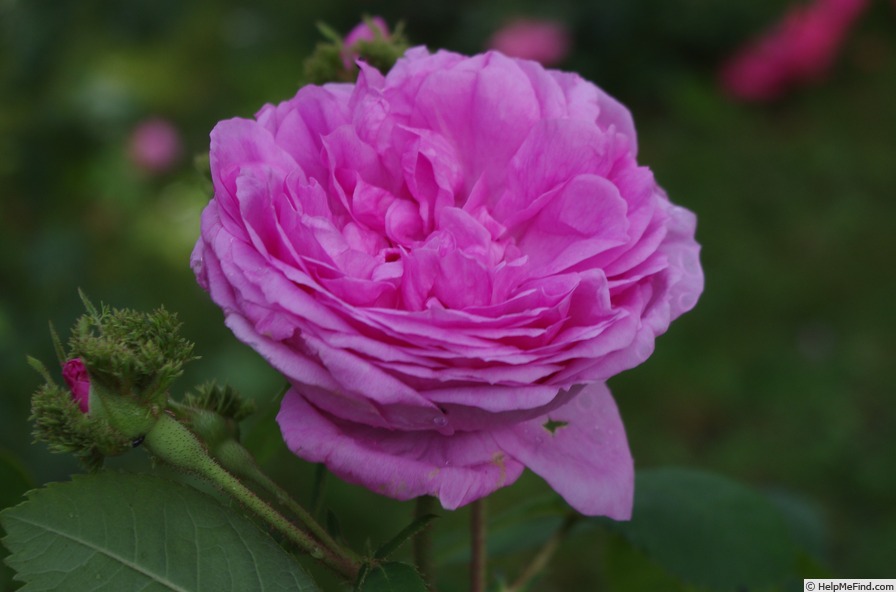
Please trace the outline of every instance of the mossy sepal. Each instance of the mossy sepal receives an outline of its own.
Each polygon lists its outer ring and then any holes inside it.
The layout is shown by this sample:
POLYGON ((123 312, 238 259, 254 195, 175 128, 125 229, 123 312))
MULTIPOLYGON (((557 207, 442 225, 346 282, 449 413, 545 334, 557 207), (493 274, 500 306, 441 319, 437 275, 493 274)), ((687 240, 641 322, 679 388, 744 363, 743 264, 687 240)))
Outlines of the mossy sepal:
POLYGON ((102 394, 138 399, 144 404, 165 408, 170 383, 182 373, 183 365, 194 358, 192 354, 193 344, 179 336, 180 324, 175 315, 162 308, 147 313, 126 309, 116 309, 101 305, 98 309, 81 293, 87 312, 76 321, 70 338, 67 359, 81 358, 89 374, 92 386, 101 386, 102 394))
POLYGON ((32 395, 32 411, 31 418, 34 422, 33 434, 36 441, 45 442, 52 452, 74 454, 87 469, 92 471, 101 467, 105 457, 121 454, 130 448, 130 440, 106 420, 93 415, 82 412, 68 388, 57 385, 41 362, 30 357, 28 362, 44 376, 46 382, 32 395))
POLYGON ((384 73, 388 72, 399 58, 406 52, 410 45, 404 33, 403 23, 399 23, 392 32, 384 30, 371 17, 364 17, 363 21, 372 35, 372 39, 360 39, 355 41, 347 40, 322 22, 317 24, 319 31, 327 41, 318 43, 313 53, 304 61, 304 75, 301 84, 323 84, 331 82, 354 82, 357 78, 359 71, 354 59, 360 59, 384 73))
POLYGON ((104 391, 103 387, 92 381, 90 392, 90 404, 88 415, 92 420, 104 422, 117 431, 129 443, 150 431, 158 420, 164 408, 158 404, 151 402, 147 403, 135 397, 124 397, 104 391))

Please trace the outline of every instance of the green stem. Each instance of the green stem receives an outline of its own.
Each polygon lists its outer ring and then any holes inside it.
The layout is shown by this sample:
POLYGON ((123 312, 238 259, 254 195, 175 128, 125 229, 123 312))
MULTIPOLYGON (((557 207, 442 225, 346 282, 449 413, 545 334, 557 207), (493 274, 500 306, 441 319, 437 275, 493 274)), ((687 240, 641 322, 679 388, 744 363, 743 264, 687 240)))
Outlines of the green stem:
POLYGON ((227 469, 236 474, 253 480, 272 495, 281 504, 291 511, 303 526, 308 529, 317 540, 329 549, 336 553, 343 553, 354 561, 360 563, 361 558, 351 550, 341 547, 323 527, 315 521, 308 511, 298 503, 283 489, 258 467, 250 453, 239 443, 231 439, 220 444, 214 451, 215 455, 227 469))
MULTIPOLYGON (((432 559, 432 540, 429 528, 425 528, 414 536, 413 545, 413 553, 414 561, 423 578, 429 585, 429 590, 435 590, 435 571, 432 559)), ((426 515, 434 513, 435 507, 435 497, 425 495, 416 498, 414 518, 419 519, 426 515)))
POLYGON ((471 541, 470 586, 470 592, 484 592, 486 585, 486 517, 485 498, 474 501, 471 505, 470 527, 471 541))
POLYGON ((162 413, 154 427, 146 434, 143 443, 151 453, 177 468, 202 476, 216 485, 249 508, 268 524, 310 555, 350 580, 354 580, 360 568, 360 562, 340 549, 324 548, 308 534, 298 528, 243 484, 211 457, 203 444, 192 432, 167 413, 162 413))
POLYGON ((504 588, 502 592, 520 592, 524 590, 531 580, 543 571, 555 553, 560 544, 580 517, 578 513, 569 513, 561 525, 545 543, 533 559, 527 566, 514 583, 508 587, 504 588))

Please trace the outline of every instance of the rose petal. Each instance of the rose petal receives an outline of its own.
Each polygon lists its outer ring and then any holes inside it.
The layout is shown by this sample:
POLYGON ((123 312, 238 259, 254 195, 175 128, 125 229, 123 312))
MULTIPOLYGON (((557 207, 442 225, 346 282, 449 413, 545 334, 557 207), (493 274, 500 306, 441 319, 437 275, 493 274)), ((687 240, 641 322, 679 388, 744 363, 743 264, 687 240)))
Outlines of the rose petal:
POLYGON ((307 85, 300 89, 295 100, 282 103, 276 106, 266 105, 257 115, 258 123, 272 134, 278 145, 288 153, 309 178, 314 178, 322 182, 326 179, 326 171, 321 164, 320 153, 324 137, 340 126, 347 124, 350 120, 348 105, 352 91, 351 85, 339 84, 329 84, 322 87, 307 85))
POLYGON ((522 473, 523 465, 507 456, 487 432, 460 432, 447 436, 434 432, 396 432, 338 420, 324 414, 308 403, 296 389, 291 389, 285 396, 277 419, 290 450, 307 461, 325 463, 330 471, 345 480, 400 500, 410 499, 423 495, 437 496, 445 509, 454 509, 485 496, 499 488, 513 483, 522 473))
POLYGON ((570 117, 574 119, 581 119, 595 122, 602 129, 606 131, 612 128, 627 138, 628 142, 628 150, 633 158, 637 153, 637 138, 633 119, 629 110, 624 106, 597 86, 586 83, 578 74, 549 70, 548 72, 561 86, 566 96, 570 117))
POLYGON ((540 212, 525 224, 513 230, 518 248, 529 258, 529 277, 550 276, 564 272, 569 268, 627 242, 628 222, 626 218, 627 205, 615 186, 605 178, 594 175, 580 175, 562 185, 557 191, 551 192, 548 205, 540 212))
POLYGON ((586 515, 605 515, 618 520, 627 520, 631 516, 634 488, 634 468, 623 425, 616 406, 608 389, 603 383, 595 383, 582 390, 572 401, 542 417, 524 422, 506 430, 495 433, 495 439, 505 452, 545 479, 572 507, 586 515))
POLYGON ((519 147, 538 117, 538 107, 531 84, 516 62, 498 53, 489 53, 456 63, 455 67, 435 70, 426 77, 413 101, 413 110, 408 115, 408 124, 414 127, 438 131, 454 144, 462 164, 466 179, 474 179, 484 172, 488 177, 503 178, 507 160, 519 147))

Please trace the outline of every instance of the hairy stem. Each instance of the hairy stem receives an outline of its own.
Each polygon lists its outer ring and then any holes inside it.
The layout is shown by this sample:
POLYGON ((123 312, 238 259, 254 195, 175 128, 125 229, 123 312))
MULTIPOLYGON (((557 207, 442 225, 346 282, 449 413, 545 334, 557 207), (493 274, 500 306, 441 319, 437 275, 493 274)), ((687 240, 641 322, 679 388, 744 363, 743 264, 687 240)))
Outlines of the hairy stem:
POLYGON ((240 444, 233 440, 227 440, 215 450, 215 455, 224 467, 237 475, 251 479, 264 489, 281 504, 294 514, 300 523, 324 546, 336 553, 343 553, 359 563, 361 559, 352 551, 341 547, 323 527, 313 518, 309 512, 297 502, 283 489, 258 467, 250 453, 240 444), (226 459, 236 457, 241 461, 229 464, 226 459))
POLYGON ((196 474, 210 481, 250 509, 268 524, 310 555, 350 580, 354 580, 360 568, 359 561, 339 548, 333 549, 323 547, 307 533, 297 527, 220 465, 208 452, 200 440, 188 429, 167 413, 162 413, 154 427, 146 434, 143 443, 154 455, 178 469, 196 474))
POLYGON ((470 592, 484 592, 486 588, 486 564, 487 560, 486 545, 486 502, 484 498, 475 501, 471 505, 470 525, 471 543, 470 584, 470 592))

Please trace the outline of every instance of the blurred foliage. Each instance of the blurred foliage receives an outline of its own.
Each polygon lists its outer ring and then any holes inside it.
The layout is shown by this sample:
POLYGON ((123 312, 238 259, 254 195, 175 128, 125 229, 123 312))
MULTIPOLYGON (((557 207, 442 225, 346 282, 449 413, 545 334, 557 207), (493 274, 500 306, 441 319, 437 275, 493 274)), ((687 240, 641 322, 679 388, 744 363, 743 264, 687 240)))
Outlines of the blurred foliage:
MULTIPOLYGON (((715 69, 728 53, 783 12, 785 0, 608 0, 601 2, 512 0, 423 3, 410 1, 309 3, 150 0, 112 1, 0 0, 0 378, 0 457, 21 476, 0 483, 4 505, 35 483, 65 479, 78 466, 30 442, 29 396, 41 380, 25 363, 25 355, 54 359, 46 321, 65 328, 81 312, 77 288, 117 307, 175 310, 202 359, 188 366, 182 388, 214 378, 256 399, 260 411, 247 423, 247 441, 276 478, 308 500, 315 470, 288 454, 271 424, 281 380, 223 326, 221 314, 197 285, 187 264, 209 184, 191 157, 207 152, 208 132, 219 119, 252 114, 263 104, 293 95, 306 58, 318 41, 317 20, 345 33, 367 12, 405 23, 411 42, 476 53, 495 29, 512 16, 551 17, 570 25, 575 51, 561 67, 578 71, 630 106, 639 128, 640 157, 676 202, 697 211, 708 288, 697 308, 675 324, 647 363, 612 380, 639 467, 675 464, 706 468, 767 490, 778 500, 809 500, 828 535, 812 560, 843 577, 890 577, 896 549, 896 366, 896 277, 892 262, 896 249, 896 14, 890 2, 874 2, 849 39, 830 79, 771 105, 735 105, 724 97, 715 84, 715 69), (156 176, 143 172, 127 158, 128 134, 148 116, 169 119, 181 132, 186 153, 171 171, 156 176)), ((645 565, 612 536, 580 535, 570 540, 536 590, 566 590, 599 580, 611 589, 649 589, 668 576, 619 565, 645 565)), ((405 506, 329 479, 326 505, 339 513, 347 538, 359 546, 383 542, 408 518, 405 506)), ((542 481, 527 473, 518 486, 498 492, 490 502, 495 511, 548 492, 542 481)), ((436 531, 464 530, 465 509, 438 521, 436 531)), ((496 563, 511 579, 527 557, 496 563)), ((446 584, 463 582, 463 569, 450 568, 440 576, 446 584)))

